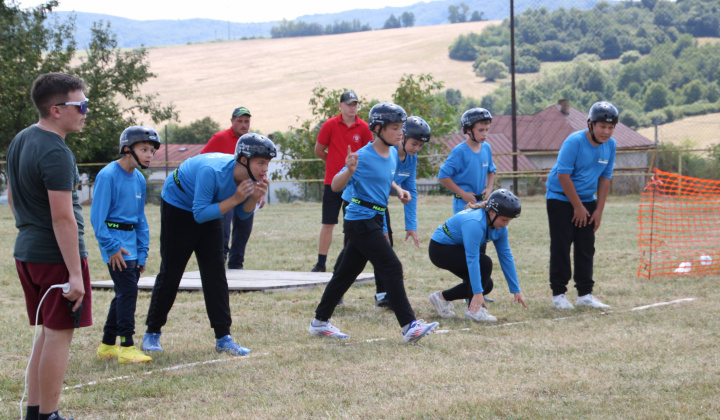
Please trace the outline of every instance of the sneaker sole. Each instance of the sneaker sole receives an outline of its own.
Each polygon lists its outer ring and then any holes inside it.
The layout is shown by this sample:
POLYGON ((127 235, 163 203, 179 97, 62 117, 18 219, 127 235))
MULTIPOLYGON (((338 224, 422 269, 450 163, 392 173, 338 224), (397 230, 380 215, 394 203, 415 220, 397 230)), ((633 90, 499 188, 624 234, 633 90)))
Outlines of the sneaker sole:
POLYGON ((434 329, 438 327, 438 324, 435 325, 429 328, 423 333, 418 336, 406 341, 406 344, 415 344, 420 341, 419 340, 427 335, 428 335, 434 331, 434 329))
POLYGON ((97 358, 100 360, 110 360, 118 358, 118 356, 117 354, 113 355, 107 354, 109 355, 99 355, 98 353, 97 358))
POLYGON ((310 335, 314 337, 325 338, 345 339, 347 339, 350 337, 346 335, 343 336, 331 335, 325 335, 320 333, 314 332, 309 332, 310 335))
POLYGON ((120 364, 124 364, 141 363, 147 363, 152 361, 152 359, 148 360, 128 359, 119 357, 118 360, 120 364))
POLYGON ((581 304, 576 304, 575 306, 577 307, 581 307, 599 309, 608 309, 611 307, 607 306, 597 306, 581 304))
POLYGON ((237 352, 220 349, 221 350, 216 349, 216 352, 219 353, 226 353, 235 356, 244 356, 251 353, 250 349, 246 352, 242 352, 238 353, 237 352))
POLYGON ((498 321, 496 317, 496 319, 484 319, 480 320, 472 318, 466 315, 465 318, 477 323, 495 323, 498 321))

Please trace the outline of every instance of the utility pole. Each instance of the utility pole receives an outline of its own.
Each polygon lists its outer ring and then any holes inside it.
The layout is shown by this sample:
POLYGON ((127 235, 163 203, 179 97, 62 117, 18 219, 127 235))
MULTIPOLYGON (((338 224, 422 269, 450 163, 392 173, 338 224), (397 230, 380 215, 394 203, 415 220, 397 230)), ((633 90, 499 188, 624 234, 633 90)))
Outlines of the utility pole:
POLYGON ((512 150, 513 154, 512 158, 514 175, 513 178, 513 191, 515 194, 519 194, 517 172, 518 172, 517 155, 517 113, 516 94, 515 71, 515 39, 514 35, 515 31, 514 18, 514 0, 510 0, 510 21, 511 64, 511 97, 512 127, 512 150))

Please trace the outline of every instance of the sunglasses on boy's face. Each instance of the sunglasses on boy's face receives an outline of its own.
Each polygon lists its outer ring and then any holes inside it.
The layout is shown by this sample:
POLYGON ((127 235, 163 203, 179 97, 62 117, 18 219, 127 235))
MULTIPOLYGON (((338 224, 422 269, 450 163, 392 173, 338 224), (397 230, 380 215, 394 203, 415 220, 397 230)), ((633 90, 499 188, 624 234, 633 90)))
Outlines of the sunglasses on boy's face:
POLYGON ((81 102, 68 102, 56 104, 55 106, 77 106, 80 113, 84 115, 86 114, 88 107, 88 100, 85 100, 81 102))

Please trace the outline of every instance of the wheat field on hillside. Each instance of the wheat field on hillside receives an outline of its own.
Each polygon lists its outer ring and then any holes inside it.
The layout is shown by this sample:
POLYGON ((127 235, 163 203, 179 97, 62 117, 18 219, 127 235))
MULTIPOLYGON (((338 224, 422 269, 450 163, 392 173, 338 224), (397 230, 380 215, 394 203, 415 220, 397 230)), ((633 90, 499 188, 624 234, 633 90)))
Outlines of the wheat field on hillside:
POLYGON ((252 129, 268 133, 295 125, 298 117, 310 118, 308 103, 314 87, 321 85, 334 89, 348 88, 367 98, 389 101, 403 74, 431 73, 435 79, 444 82, 446 88, 460 89, 463 95, 479 99, 497 87, 497 83, 489 83, 474 75, 471 63, 450 60, 447 49, 458 35, 474 32, 479 33, 485 26, 499 23, 486 21, 457 24, 382 30, 325 36, 249 40, 176 46, 149 49, 150 69, 158 76, 142 86, 143 93, 158 93, 160 102, 176 104, 183 125, 208 116, 225 126, 233 109, 241 105, 249 108, 253 114, 252 129))
MULTIPOLYGON (((680 120, 658 126, 658 141, 664 143, 669 143, 677 145, 686 145, 695 148, 705 148, 712 145, 720 144, 720 114, 716 113, 704 115, 686 117, 680 120)), ((655 127, 649 127, 638 130, 640 134, 652 140, 655 138, 655 127)))

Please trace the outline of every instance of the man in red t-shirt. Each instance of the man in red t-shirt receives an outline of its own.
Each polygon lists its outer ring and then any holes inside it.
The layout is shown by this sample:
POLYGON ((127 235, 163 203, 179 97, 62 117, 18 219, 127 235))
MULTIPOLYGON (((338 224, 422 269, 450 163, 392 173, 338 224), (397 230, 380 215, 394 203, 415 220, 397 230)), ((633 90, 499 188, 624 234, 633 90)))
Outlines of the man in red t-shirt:
POLYGON ((338 222, 339 211, 343 205, 347 205, 341 198, 342 192, 333 192, 330 185, 334 176, 344 167, 349 145, 353 153, 374 139, 367 123, 357 116, 358 106, 358 97, 353 91, 345 91, 340 98, 340 115, 329 119, 322 125, 317 140, 314 151, 316 155, 326 162, 322 211, 322 225, 319 237, 318 260, 311 272, 326 272, 326 266, 327 254, 331 245, 333 228, 338 222))
MULTIPOLYGON (((223 243, 224 257, 227 262, 228 269, 243 269, 245 250, 253 227, 253 215, 243 220, 239 219, 232 210, 224 214, 223 225, 223 243), (230 238, 232 234, 232 242, 230 247, 230 238)), ((230 154, 234 154, 238 138, 249 132, 251 116, 250 110, 242 106, 235 109, 231 116, 231 127, 226 130, 215 133, 201 151, 201 153, 211 153, 216 152, 230 154)))

